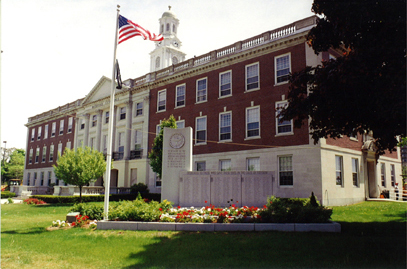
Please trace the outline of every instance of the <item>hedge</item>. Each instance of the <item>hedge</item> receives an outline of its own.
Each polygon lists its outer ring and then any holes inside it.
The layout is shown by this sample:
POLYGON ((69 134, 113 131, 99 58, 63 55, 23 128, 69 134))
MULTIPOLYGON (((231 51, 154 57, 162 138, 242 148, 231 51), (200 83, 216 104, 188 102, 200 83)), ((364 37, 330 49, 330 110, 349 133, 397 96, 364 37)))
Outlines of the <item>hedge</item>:
POLYGON ((11 198, 16 196, 17 195, 13 192, 8 191, 5 191, 1 192, 1 198, 11 198))
MULTIPOLYGON (((48 203, 80 203, 80 196, 65 196, 43 195, 34 195, 30 198, 35 198, 40 199, 48 203)), ((109 200, 110 201, 133 200, 137 199, 137 194, 111 194, 109 200)), ((82 195, 82 203, 91 202, 99 202, 104 201, 104 195, 82 195)), ((145 194, 141 194, 144 199, 159 201, 161 200, 161 194, 155 193, 149 193, 145 194)))

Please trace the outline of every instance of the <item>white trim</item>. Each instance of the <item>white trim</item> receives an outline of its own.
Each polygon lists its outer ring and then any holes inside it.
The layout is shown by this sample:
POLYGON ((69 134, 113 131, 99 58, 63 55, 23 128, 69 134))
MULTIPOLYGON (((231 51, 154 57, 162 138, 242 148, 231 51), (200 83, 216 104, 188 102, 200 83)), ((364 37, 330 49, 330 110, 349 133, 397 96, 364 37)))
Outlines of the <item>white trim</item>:
POLYGON ((196 104, 203 103, 208 101, 208 78, 206 77, 202 77, 204 78, 197 79, 196 82, 196 104), (199 81, 201 81, 204 80, 206 81, 205 93, 204 97, 205 95, 205 100, 198 101, 198 85, 199 81))
POLYGON ((162 112, 166 111, 166 99, 167 101, 166 89, 164 89, 157 92, 157 112, 162 112), (159 106, 160 98, 160 94, 163 93, 164 91, 165 102, 164 109, 161 109, 160 111, 159 106))
POLYGON ((175 109, 185 107, 186 103, 186 83, 184 83, 182 84, 176 85, 175 90, 175 109), (182 86, 184 86, 184 100, 183 98, 184 104, 179 106, 177 104, 178 91, 178 88, 182 86))
POLYGON ((260 88, 260 66, 259 62, 256 62, 251 64, 245 65, 245 92, 249 92, 253 91, 261 89, 260 88), (257 65, 257 75, 258 81, 257 79, 258 86, 256 88, 248 89, 247 79, 248 79, 247 73, 248 67, 255 66, 253 65, 257 65))
POLYGON ((195 140, 194 145, 206 145, 207 143, 207 128, 208 124, 207 120, 207 116, 206 115, 204 116, 196 117, 195 120, 195 140), (197 139, 197 133, 198 131, 202 131, 203 130, 198 130, 197 125, 198 118, 199 119, 203 119, 201 118, 205 118, 205 141, 203 142, 199 142, 198 144, 197 139))
POLYGON ((260 119, 261 119, 260 109, 260 105, 256 106, 246 107, 245 112, 245 140, 252 139, 261 138, 261 123, 260 119), (248 136, 248 110, 250 110, 251 109, 258 109, 258 117, 259 115, 258 121, 259 125, 258 129, 259 133, 257 136, 248 136))
POLYGON ((291 52, 290 52, 277 56, 274 57, 274 70, 275 70, 274 74, 275 86, 289 83, 289 80, 286 80, 282 82, 277 82, 277 59, 288 56, 289 66, 289 73, 293 72, 292 71, 291 60, 291 52))
POLYGON ((219 113, 219 126, 218 133, 219 131, 218 136, 219 142, 228 142, 232 141, 232 111, 227 111, 219 113), (221 136, 221 115, 223 115, 224 114, 230 114, 230 138, 228 139, 223 139, 222 141, 221 136))
POLYGON ((229 71, 226 71, 219 73, 219 99, 226 98, 232 96, 232 70, 227 70, 229 71), (221 95, 222 78, 221 80, 222 75, 226 74, 229 73, 230 73, 230 93, 226 95, 221 96, 223 95, 221 95))
MULTIPOLYGON (((290 132, 285 132, 279 133, 278 129, 279 125, 279 116, 278 118, 279 112, 278 108, 288 106, 288 101, 277 101, 279 102, 275 102, 275 135, 276 137, 279 136, 293 135, 294 134, 293 129, 293 120, 290 120, 290 124, 291 130, 290 132)), ((285 125, 288 126, 288 125, 289 124, 285 125)))

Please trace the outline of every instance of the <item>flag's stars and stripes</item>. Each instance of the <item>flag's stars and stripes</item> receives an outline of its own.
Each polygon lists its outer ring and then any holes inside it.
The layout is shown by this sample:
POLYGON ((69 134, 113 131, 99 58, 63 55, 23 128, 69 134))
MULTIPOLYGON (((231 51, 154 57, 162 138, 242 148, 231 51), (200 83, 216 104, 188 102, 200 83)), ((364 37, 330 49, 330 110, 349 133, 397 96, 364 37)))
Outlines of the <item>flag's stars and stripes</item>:
POLYGON ((158 35, 150 33, 148 30, 120 15, 119 18, 119 35, 118 44, 119 44, 135 36, 141 36, 145 40, 147 39, 153 41, 161 41, 164 39, 162 35, 158 35))

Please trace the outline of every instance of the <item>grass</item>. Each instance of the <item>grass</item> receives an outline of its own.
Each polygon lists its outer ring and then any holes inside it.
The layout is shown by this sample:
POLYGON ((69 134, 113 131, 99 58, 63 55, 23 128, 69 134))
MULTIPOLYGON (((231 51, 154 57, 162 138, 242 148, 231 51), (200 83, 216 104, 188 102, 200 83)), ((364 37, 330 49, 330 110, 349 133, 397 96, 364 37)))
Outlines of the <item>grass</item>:
POLYGON ((45 205, 33 206, 18 204, 2 205, 1 220, 1 268, 70 268, 77 266, 88 268, 299 268, 406 268, 406 219, 407 203, 379 202, 366 202, 355 205, 334 208, 333 220, 342 223, 342 234, 322 233, 245 232, 220 232, 214 233, 192 232, 124 231, 102 231, 76 228, 72 229, 52 231, 45 230, 53 220, 64 219, 70 206, 45 205))

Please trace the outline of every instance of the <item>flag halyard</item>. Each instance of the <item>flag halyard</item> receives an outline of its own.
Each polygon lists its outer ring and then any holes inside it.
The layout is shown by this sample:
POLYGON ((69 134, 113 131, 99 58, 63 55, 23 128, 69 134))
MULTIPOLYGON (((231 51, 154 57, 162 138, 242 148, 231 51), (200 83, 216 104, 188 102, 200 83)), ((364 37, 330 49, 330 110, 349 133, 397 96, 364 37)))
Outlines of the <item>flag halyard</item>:
POLYGON ((118 44, 119 44, 131 38, 136 36, 140 36, 145 40, 157 41, 161 41, 164 39, 162 35, 161 34, 157 35, 151 32, 137 24, 120 15, 119 18, 119 35, 118 44))

